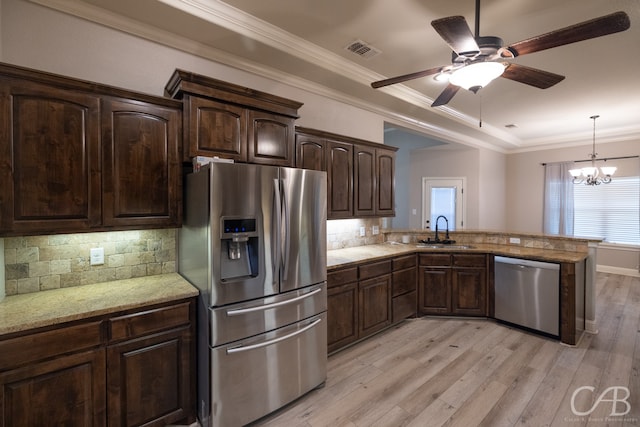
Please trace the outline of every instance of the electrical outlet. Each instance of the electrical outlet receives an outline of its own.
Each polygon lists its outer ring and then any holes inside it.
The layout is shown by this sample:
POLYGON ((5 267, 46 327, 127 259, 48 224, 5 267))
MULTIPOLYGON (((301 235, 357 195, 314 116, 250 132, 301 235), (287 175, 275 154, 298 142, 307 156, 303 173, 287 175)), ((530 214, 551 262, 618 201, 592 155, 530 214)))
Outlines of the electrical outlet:
POLYGON ((366 235, 366 228, 364 227, 360 227, 360 236, 363 237, 366 235))
POLYGON ((100 248, 91 248, 90 251, 90 265, 103 265, 104 263, 104 248, 98 247, 100 248))
POLYGON ((512 244, 520 244, 520 238, 512 237, 509 238, 509 243, 512 244))
POLYGON ((374 235, 378 235, 380 231, 379 230, 379 225, 378 227, 377 225, 372 227, 372 234, 374 235))

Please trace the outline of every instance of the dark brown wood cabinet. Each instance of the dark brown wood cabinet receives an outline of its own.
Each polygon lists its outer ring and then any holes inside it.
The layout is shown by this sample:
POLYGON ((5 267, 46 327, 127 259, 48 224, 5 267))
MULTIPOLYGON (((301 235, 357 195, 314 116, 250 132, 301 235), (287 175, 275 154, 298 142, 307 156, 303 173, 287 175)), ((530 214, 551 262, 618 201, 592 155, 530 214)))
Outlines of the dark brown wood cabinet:
POLYGON ((177 155, 180 151, 181 103, 174 101, 0 63, 0 235, 22 235, 141 228, 175 227, 181 224, 180 166, 177 155))
POLYGON ((181 121, 180 110, 144 102, 137 102, 125 99, 108 99, 103 100, 102 108, 103 184, 102 190, 103 216, 103 224, 108 227, 171 227, 180 223, 180 204, 181 200, 179 143, 177 143, 181 130, 181 121))
POLYGON ((326 150, 327 142, 325 138, 300 132, 297 128, 295 137, 296 139, 295 147, 296 151, 296 156, 295 167, 298 168, 322 171, 327 171, 326 154, 326 150))
POLYGON ((193 397, 190 389, 193 383, 192 344, 193 336, 192 331, 191 312, 194 308, 192 303, 185 302, 134 313, 108 319, 110 340, 107 349, 108 426, 133 426, 146 425, 151 422, 166 424, 185 419, 192 414, 193 397))
POLYGON ((169 96, 184 101, 184 136, 185 142, 182 160, 188 162, 196 156, 218 157, 243 162, 293 167, 295 163, 295 123, 301 103, 197 74, 176 69, 165 87, 165 93, 169 96))
POLYGON ((384 259, 329 271, 327 276, 328 298, 327 320, 328 324, 328 352, 333 352, 382 330, 408 317, 416 316, 416 255, 410 255, 384 259))
POLYGON ((394 323, 401 321, 409 317, 415 317, 417 312, 417 268, 416 255, 412 254, 395 258, 392 261, 392 319, 394 323))
POLYGON ((351 267, 329 272, 327 276, 327 332, 328 352, 332 352, 356 341, 359 335, 358 320, 358 294, 357 267, 351 267))
POLYGON ((296 167, 326 171, 328 180, 328 219, 337 219, 367 216, 395 216, 394 201, 395 148, 318 130, 296 127, 296 167))
POLYGON ((92 321, 58 329, 42 331, 0 340, 0 426, 66 425, 71 426, 104 426, 106 421, 106 387, 105 350, 101 346, 103 334, 100 322, 92 321))
POLYGON ((382 217, 395 215, 394 177, 395 157, 395 152, 387 149, 368 147, 370 146, 354 145, 354 213, 355 217, 370 216, 382 217))
POLYGON ((487 296, 488 292, 487 275, 487 254, 458 254, 440 253, 438 254, 420 254, 420 278, 418 302, 418 309, 421 314, 483 316, 488 316, 487 296))
POLYGON ((392 324, 391 301, 391 259, 376 262, 364 264, 358 267, 359 280, 358 284, 359 300, 359 337, 365 337, 383 329, 392 324))
POLYGON ((29 331, 7 338, 0 339, 0 426, 33 426, 37 425, 96 426, 162 425, 195 421, 195 379, 194 364, 195 300, 186 300, 123 313, 109 317, 89 319, 45 330, 29 331))

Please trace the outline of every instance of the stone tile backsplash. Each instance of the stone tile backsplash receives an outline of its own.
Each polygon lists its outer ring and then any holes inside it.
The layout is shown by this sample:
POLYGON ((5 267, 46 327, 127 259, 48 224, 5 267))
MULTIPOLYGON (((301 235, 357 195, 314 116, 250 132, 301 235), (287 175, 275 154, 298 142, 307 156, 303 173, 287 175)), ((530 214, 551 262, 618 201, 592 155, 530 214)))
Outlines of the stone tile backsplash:
POLYGON ((74 286, 175 272, 176 268, 176 229, 162 229, 160 230, 144 230, 40 236, 12 237, 4 238, 5 280, 6 296, 74 286), (104 247, 104 265, 90 265, 90 248, 104 247))
POLYGON ((356 219, 334 220, 327 221, 327 249, 330 250, 374 244, 384 243, 384 238, 382 233, 381 218, 369 218, 367 219, 356 219), (373 235, 373 227, 378 227, 379 234, 373 235), (363 226, 365 230, 365 236, 360 236, 360 230, 363 226))

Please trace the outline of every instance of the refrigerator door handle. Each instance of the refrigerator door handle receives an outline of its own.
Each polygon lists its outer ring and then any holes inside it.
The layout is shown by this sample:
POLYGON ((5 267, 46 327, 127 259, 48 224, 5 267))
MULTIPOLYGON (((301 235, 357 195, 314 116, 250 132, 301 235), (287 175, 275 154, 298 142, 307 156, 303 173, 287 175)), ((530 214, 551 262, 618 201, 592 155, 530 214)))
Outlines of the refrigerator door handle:
POLYGON ((271 248, 273 256, 272 269, 272 276, 274 281, 279 282, 279 275, 278 273, 282 255, 280 238, 281 240, 281 228, 282 218, 281 199, 280 180, 276 178, 273 180, 274 188, 274 204, 273 209, 274 213, 275 223, 271 225, 271 236, 273 236, 271 243, 271 248))
POLYGON ((264 347, 286 340, 294 337, 301 334, 314 327, 323 320, 319 318, 312 323, 294 332, 275 339, 256 344, 245 346, 240 346, 226 349, 227 354, 238 353, 264 347))
POLYGON ((274 303, 256 306, 248 308, 229 310, 226 312, 227 316, 235 316, 258 311, 262 311, 281 306, 293 303, 310 297, 322 291, 322 288, 318 288, 310 292, 287 300, 274 303))
MULTIPOLYGON (((290 256, 290 211, 289 202, 287 198, 287 192, 284 190, 282 198, 282 206, 284 221, 284 226, 282 232, 282 241, 283 249, 282 247, 283 265, 283 277, 288 277, 289 262, 290 256)), ((282 178, 283 188, 287 188, 286 184, 287 184, 286 180, 282 178)))

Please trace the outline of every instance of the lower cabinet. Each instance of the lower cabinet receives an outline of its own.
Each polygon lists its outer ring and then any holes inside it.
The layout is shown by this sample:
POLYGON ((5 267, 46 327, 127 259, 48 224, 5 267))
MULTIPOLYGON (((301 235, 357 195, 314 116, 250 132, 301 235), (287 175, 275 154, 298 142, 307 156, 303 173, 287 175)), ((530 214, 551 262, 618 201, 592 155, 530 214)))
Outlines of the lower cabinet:
POLYGON ((420 254, 420 278, 418 302, 418 309, 420 314, 431 315, 449 315, 484 316, 488 315, 487 300, 487 256, 483 254, 457 254, 420 254))
POLYGON ((361 339, 365 338, 388 327, 394 323, 416 314, 416 259, 413 255, 384 259, 330 271, 327 276, 328 298, 328 352, 331 353, 361 339))
POLYGON ((328 273, 327 278, 327 332, 328 352, 330 353, 356 341, 359 335, 358 318, 358 284, 357 279, 358 275, 357 267, 352 267, 333 271, 328 273))
POLYGON ((44 331, 28 333, 6 339, 0 339, 0 427, 53 425, 76 426, 149 426, 195 421, 195 374, 194 355, 195 301, 189 300, 126 313, 119 316, 93 319, 44 331))
POLYGON ((416 254, 400 257, 392 259, 392 266, 393 270, 392 277, 392 320, 394 323, 405 319, 409 317, 415 317, 417 308, 417 269, 416 254))
POLYGON ((358 284, 359 304, 359 336, 360 338, 370 335, 383 329, 390 325, 392 321, 391 310, 391 259, 378 262, 365 264, 358 267, 359 280, 358 284))
POLYGON ((98 349, 60 357, 0 373, 0 417, 0 426, 8 427, 53 426, 105 426, 105 349, 98 349))

